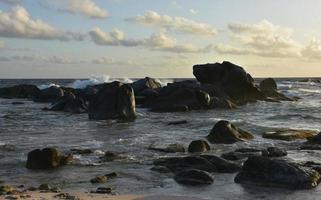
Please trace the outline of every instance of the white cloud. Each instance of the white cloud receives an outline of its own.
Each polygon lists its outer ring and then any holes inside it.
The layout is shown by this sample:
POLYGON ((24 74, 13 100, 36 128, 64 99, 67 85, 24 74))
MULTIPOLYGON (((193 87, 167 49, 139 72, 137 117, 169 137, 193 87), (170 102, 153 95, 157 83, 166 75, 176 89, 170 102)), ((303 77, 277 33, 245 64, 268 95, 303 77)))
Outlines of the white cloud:
POLYGON ((53 40, 51 39, 60 40, 82 40, 84 36, 79 33, 67 32, 63 32, 59 31, 55 28, 48 24, 38 19, 32 19, 31 17, 25 8, 21 6, 15 6, 10 12, 6 12, 0 11, 0 37, 18 38, 35 39, 40 39, 53 40))
POLYGON ((205 52, 211 49, 208 47, 202 48, 198 48, 191 44, 181 44, 183 45, 177 44, 176 40, 166 35, 165 32, 161 32, 153 34, 148 38, 142 39, 129 39, 125 38, 125 34, 121 31, 117 29, 115 29, 109 33, 104 31, 97 27, 90 31, 89 34, 93 42, 98 45, 105 46, 125 46, 130 47, 141 46, 150 48, 152 50, 164 51, 180 53, 184 52, 187 53, 192 53, 205 52))
POLYGON ((137 63, 131 60, 118 60, 111 58, 105 57, 101 57, 99 58, 93 59, 92 62, 94 64, 112 65, 131 65, 129 66, 137 65, 137 63))
POLYGON ((74 60, 65 56, 47 56, 29 55, 15 55, 13 56, 4 56, 0 57, 0 62, 39 62, 43 63, 60 64, 75 64, 88 63, 87 61, 81 60, 74 60))
POLYGON ((184 33, 202 35, 208 35, 212 36, 217 34, 217 33, 216 29, 209 24, 205 23, 201 23, 190 20, 183 17, 173 17, 166 15, 161 15, 154 11, 149 11, 144 15, 140 15, 133 18, 128 18, 127 21, 130 21, 145 24, 143 25, 155 26, 174 31, 184 33))
POLYGON ((196 15, 200 12, 199 11, 194 9, 190 9, 189 12, 194 15, 196 15))
POLYGON ((251 54, 260 56, 265 57, 296 57, 300 56, 301 45, 292 39, 292 30, 288 28, 277 26, 266 20, 262 20, 262 21, 256 24, 248 24, 234 23, 228 25, 229 30, 232 32, 231 36, 232 42, 236 43, 235 46, 219 44, 215 48, 218 53, 227 54, 251 54))
POLYGON ((303 48, 301 52, 303 57, 303 58, 315 60, 321 59, 321 41, 315 38, 313 38, 308 45, 307 45, 303 48))
MULTIPOLYGON (((87 17, 94 18, 98 18, 103 19, 101 18, 106 18, 109 16, 108 12, 104 9, 100 7, 92 0, 56 0, 54 1, 50 0, 46 0, 45 3, 49 5, 49 7, 53 7, 52 6, 56 9, 60 11, 66 12, 74 14, 79 14, 87 17)), ((45 2, 40 2, 43 4, 45 2)))

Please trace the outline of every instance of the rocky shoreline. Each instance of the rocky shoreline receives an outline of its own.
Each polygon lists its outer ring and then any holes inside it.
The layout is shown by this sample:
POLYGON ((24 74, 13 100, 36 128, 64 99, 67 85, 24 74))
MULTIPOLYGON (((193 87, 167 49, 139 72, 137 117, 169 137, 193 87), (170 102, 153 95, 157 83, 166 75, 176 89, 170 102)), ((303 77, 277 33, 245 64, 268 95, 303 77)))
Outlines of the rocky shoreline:
MULTIPOLYGON (((12 87, 0 88, 0 98, 26 98, 38 102, 50 102, 51 106, 42 110, 47 111, 60 111, 74 114, 87 113, 89 120, 115 120, 119 122, 135 123, 136 115, 136 107, 146 108, 151 112, 187 112, 195 110, 226 109, 236 109, 250 103, 261 101, 280 103, 284 101, 297 101, 300 97, 289 97, 279 92, 276 82, 272 78, 264 79, 257 86, 253 78, 241 67, 228 62, 211 64, 197 65, 193 67, 194 80, 170 83, 163 87, 154 79, 147 77, 129 84, 118 82, 99 84, 80 89, 53 86, 42 90, 33 85, 17 85, 12 87)), ((169 174, 179 185, 196 186, 213 184, 216 175, 221 173, 235 175, 234 181, 238 184, 291 189, 291 190, 310 189, 317 187, 321 180, 321 163, 310 161, 303 163, 298 163, 285 159, 288 150, 273 146, 265 148, 243 148, 219 155, 209 153, 213 145, 220 144, 230 145, 253 140, 257 135, 241 128, 226 120, 219 120, 205 138, 195 138, 188 146, 178 143, 172 143, 165 147, 161 147, 150 145, 147 150, 163 152, 164 156, 154 160, 151 171, 163 174, 169 174)), ((52 170, 69 165, 73 165, 74 155, 85 155, 94 153, 92 149, 72 149, 64 152, 52 147, 30 151, 26 159, 26 168, 30 170, 52 170)), ((262 134, 263 138, 286 141, 307 140, 303 145, 299 146, 295 150, 321 150, 321 133, 309 130, 289 129, 276 129, 262 134)), ((99 175, 87 181, 93 184, 97 184, 97 189, 90 192, 101 194, 114 194, 113 189, 108 187, 99 187, 99 184, 105 183, 114 178, 118 178, 117 171, 99 175)), ((2 183, 0 195, 23 196, 27 189, 18 190, 2 183)), ((99 162, 111 162, 123 158, 120 153, 107 151, 99 158, 99 162)), ((60 188, 52 188, 45 184, 33 189, 59 192, 60 188)), ((169 122, 167 126, 174 126, 185 125, 187 121, 181 120, 169 122)))

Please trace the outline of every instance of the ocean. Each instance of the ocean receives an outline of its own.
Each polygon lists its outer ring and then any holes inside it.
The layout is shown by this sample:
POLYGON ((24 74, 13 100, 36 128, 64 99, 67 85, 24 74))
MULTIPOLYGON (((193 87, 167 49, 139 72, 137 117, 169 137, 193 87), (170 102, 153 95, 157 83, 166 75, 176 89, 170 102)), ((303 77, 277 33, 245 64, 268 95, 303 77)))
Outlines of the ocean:
MULTIPOLYGON (((150 170, 153 160, 170 154, 148 150, 150 145, 163 147, 173 143, 182 143, 187 147, 191 141, 203 138, 208 134, 217 121, 224 119, 232 122, 255 135, 253 140, 228 145, 222 144, 211 145, 211 154, 219 155, 243 147, 260 148, 274 146, 288 149, 287 159, 298 161, 313 161, 321 163, 321 151, 297 151, 297 149, 305 140, 299 140, 290 142, 266 139, 262 138, 262 133, 275 128, 289 128, 298 129, 321 130, 321 83, 299 79, 277 79, 279 90, 286 95, 302 97, 299 101, 278 103, 268 102, 251 103, 233 110, 210 110, 194 111, 183 113, 153 113, 141 108, 137 108, 138 117, 135 122, 125 123, 116 123, 112 121, 95 121, 89 120, 87 114, 75 114, 43 111, 42 108, 49 105, 45 103, 36 103, 23 99, 0 99, 0 180, 18 185, 35 186, 45 183, 56 185, 65 190, 73 190, 88 191, 98 187, 88 181, 96 176, 114 172, 119 173, 119 177, 110 180, 106 183, 99 186, 113 187, 118 194, 154 194, 183 195, 199 197, 206 199, 299 199, 320 199, 321 193, 321 186, 311 190, 301 190, 297 191, 250 186, 244 186, 234 183, 235 174, 214 174, 215 179, 213 185, 198 187, 188 187, 177 184, 171 175, 158 173, 150 170), (90 155, 76 155, 75 163, 55 170, 29 170, 25 168, 27 153, 35 148, 55 147, 64 151, 76 148, 82 149, 87 148, 93 149, 94 153, 90 155), (124 159, 99 164, 99 158, 106 151, 120 152, 124 159), (187 124, 168 126, 168 121, 187 120, 187 124), (25 103, 20 105, 12 105, 17 101, 25 103)), ((78 88, 82 88, 89 84, 95 84, 111 80, 105 77, 79 80, 69 79, 15 79, 6 79, 0 80, 0 87, 22 84, 33 84, 43 88, 53 85, 68 86, 78 88)), ((164 84, 175 80, 171 79, 159 79, 164 84)), ((121 79, 126 82, 130 82, 130 79, 121 79)))

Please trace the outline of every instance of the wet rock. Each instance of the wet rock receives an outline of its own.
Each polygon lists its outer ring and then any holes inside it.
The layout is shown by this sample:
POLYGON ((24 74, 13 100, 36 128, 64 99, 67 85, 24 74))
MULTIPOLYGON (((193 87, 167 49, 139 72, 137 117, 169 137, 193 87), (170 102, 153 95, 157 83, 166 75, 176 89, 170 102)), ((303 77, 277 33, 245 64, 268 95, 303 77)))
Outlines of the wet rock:
POLYGON ((277 84, 273 78, 269 78, 262 80, 260 83, 260 88, 263 93, 267 98, 266 97, 265 101, 275 102, 284 101, 292 101, 294 100, 290 98, 285 96, 285 95, 278 92, 277 89, 277 84))
POLYGON ((241 170, 241 165, 235 163, 224 159, 214 155, 201 155, 201 157, 206 159, 214 165, 216 169, 216 172, 223 173, 233 173, 237 172, 241 170))
POLYGON ((210 133, 207 137, 208 141, 212 143, 222 143, 229 144, 241 141, 248 140, 253 138, 252 134, 241 129, 237 127, 233 124, 227 121, 223 120, 221 120, 215 124, 210 133))
POLYGON ((215 108, 224 109, 233 109, 237 108, 237 105, 235 104, 231 101, 227 99, 223 98, 220 98, 215 97, 211 98, 211 99, 209 107, 215 109, 215 108))
POLYGON ((13 105, 22 105, 26 103, 22 102, 19 102, 16 101, 11 103, 13 105))
POLYGON ((149 111, 154 112, 185 112, 189 111, 189 110, 188 106, 184 105, 178 105, 172 104, 174 105, 164 105, 156 106, 150 109, 152 110, 149 111))
POLYGON ((34 150, 28 153, 28 157, 26 167, 29 169, 51 169, 59 167, 61 164, 61 154, 57 149, 53 148, 46 148, 41 150, 39 149, 34 150))
POLYGON ((81 199, 76 196, 72 195, 68 193, 61 193, 56 195, 55 194, 54 198, 68 200, 79 200, 81 199))
POLYGON ((172 172, 176 173, 184 170, 191 169, 196 169, 209 172, 216 172, 217 170, 215 166, 210 162, 206 159, 199 156, 189 156, 185 157, 173 157, 161 158, 154 161, 154 165, 159 166, 164 166, 171 170, 172 172))
POLYGON ((72 153, 71 153, 67 155, 61 155, 60 167, 61 166, 68 165, 73 163, 74 161, 74 157, 72 153))
POLYGON ((39 190, 44 191, 50 191, 51 190, 51 186, 48 185, 50 184, 41 184, 38 188, 39 190))
POLYGON ((37 86, 24 84, 22 85, 18 85, 10 87, 0 88, 0 97, 3 98, 32 98, 38 96, 40 93, 40 91, 37 86))
POLYGON ((283 140, 290 141, 298 139, 304 139, 312 137, 316 135, 318 133, 315 131, 309 130, 305 130, 287 129, 280 129, 276 130, 263 133, 263 138, 272 139, 283 140))
MULTIPOLYGON (((152 78, 148 77, 143 78, 145 79, 141 79, 134 82, 131 85, 135 93, 135 95, 143 95, 141 94, 145 92, 144 91, 152 89, 153 90, 159 88, 161 88, 161 83, 152 78)), ((143 96, 145 96, 144 94, 143 96)))
POLYGON ((307 140, 308 139, 307 143, 310 144, 321 144, 321 132, 316 135, 309 138, 308 136, 307 140))
POLYGON ((90 149, 71 149, 70 151, 72 152, 70 153, 82 155, 90 154, 94 153, 94 151, 90 149))
POLYGON ((156 171, 160 173, 168 173, 172 171, 168 168, 164 166, 155 166, 151 168, 152 171, 156 171))
POLYGON ((207 172, 199 170, 193 169, 188 169, 190 170, 185 170, 180 172, 176 174, 175 175, 174 179, 177 183, 185 185, 190 185, 194 186, 199 185, 205 185, 212 184, 214 181, 214 177, 210 174, 207 172))
POLYGON ((112 173, 105 174, 105 176, 109 179, 115 178, 119 176, 118 175, 116 172, 112 172, 112 173))
POLYGON ((94 184, 99 183, 103 183, 107 182, 108 178, 105 176, 98 176, 94 178, 89 181, 94 184))
POLYGON ((242 184, 251 184, 260 186, 273 187, 283 187, 293 189, 308 189, 316 187, 319 183, 321 179, 321 175, 316 171, 312 169, 303 167, 296 164, 292 163, 282 160, 274 160, 270 158, 259 156, 254 156, 249 158, 244 164, 242 169, 235 178, 235 182, 242 184))
POLYGON ((268 147, 267 149, 262 151, 262 156, 269 157, 280 157, 287 156, 287 154, 286 150, 275 147, 268 147))
POLYGON ((259 86, 262 91, 277 91, 277 84, 273 78, 269 78, 265 79, 261 81, 259 86))
POLYGON ((55 86, 51 86, 51 87, 41 90, 39 95, 33 98, 34 101, 37 102, 53 102, 60 98, 64 96, 64 90, 62 88, 55 86))
POLYGON ((195 140, 190 143, 188 148, 188 152, 192 153, 201 152, 205 152, 210 150, 210 147, 208 143, 204 140, 195 140))
POLYGON ((187 120, 181 120, 177 121, 173 121, 168 123, 167 125, 176 125, 187 124, 188 123, 187 120))
POLYGON ((77 96, 72 93, 68 92, 67 91, 63 97, 61 97, 54 102, 52 106, 44 110, 55 111, 59 111, 75 113, 83 113, 87 111, 87 105, 86 101, 78 96, 77 96))
POLYGON ((97 188, 95 191, 91 191, 91 193, 104 194, 111 194, 112 192, 112 188, 106 187, 101 187, 97 188))
POLYGON ((105 162, 109 162, 113 161, 117 159, 121 159, 122 157, 117 153, 108 151, 106 152, 105 152, 104 156, 103 156, 99 158, 101 160, 99 161, 100 163, 105 162))
POLYGON ((152 146, 148 147, 149 150, 160 151, 160 152, 171 153, 185 152, 185 148, 184 145, 175 143, 176 144, 170 144, 166 147, 164 148, 154 147, 152 146))
POLYGON ((235 161, 240 160, 246 159, 247 158, 251 156, 257 156, 261 155, 261 150, 253 149, 254 150, 250 149, 247 152, 246 149, 241 149, 243 150, 239 151, 238 150, 222 154, 221 157, 227 160, 235 161))
POLYGON ((5 195, 11 193, 15 190, 14 188, 8 185, 4 185, 0 186, 0 195, 5 195))
POLYGON ((88 108, 89 119, 99 120, 112 119, 116 119, 130 121, 136 119, 134 91, 129 85, 118 82, 108 83, 104 84, 102 89, 97 92, 89 102, 89 110, 88 108))
POLYGON ((245 102, 252 101, 265 98, 264 97, 257 87, 256 87, 254 83, 254 79, 241 67, 236 65, 229 62, 224 61, 222 64, 218 63, 213 64, 195 65, 193 67, 193 73, 196 78, 200 83, 205 84, 211 84, 215 85, 219 87, 230 97, 235 101, 242 103, 245 102))

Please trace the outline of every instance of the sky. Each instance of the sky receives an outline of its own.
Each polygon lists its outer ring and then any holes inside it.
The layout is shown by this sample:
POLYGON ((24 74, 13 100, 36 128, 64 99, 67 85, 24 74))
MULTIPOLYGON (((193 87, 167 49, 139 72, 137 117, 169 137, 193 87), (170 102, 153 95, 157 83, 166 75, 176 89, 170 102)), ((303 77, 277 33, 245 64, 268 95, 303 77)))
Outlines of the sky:
POLYGON ((138 78, 148 76, 158 78, 186 78, 193 77, 192 66, 197 64, 221 62, 227 60, 243 67, 254 77, 321 77, 321 0, 156 0, 0 0, 0 78, 87 78, 91 76, 107 75, 111 77, 124 78, 138 78))

